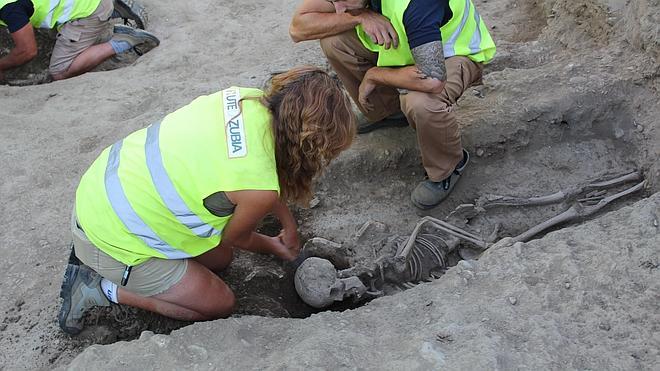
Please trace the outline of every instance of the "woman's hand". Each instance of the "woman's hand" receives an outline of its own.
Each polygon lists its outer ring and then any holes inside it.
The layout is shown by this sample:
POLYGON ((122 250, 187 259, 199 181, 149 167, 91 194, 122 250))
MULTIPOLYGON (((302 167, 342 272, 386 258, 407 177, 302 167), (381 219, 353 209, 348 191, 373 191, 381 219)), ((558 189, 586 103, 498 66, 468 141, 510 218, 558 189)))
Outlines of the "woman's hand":
POLYGON ((276 255, 286 260, 292 260, 296 258, 300 251, 300 243, 298 237, 296 221, 293 215, 287 206, 282 200, 278 200, 273 207, 273 212, 281 223, 283 228, 277 237, 278 242, 287 249, 283 249, 280 245, 276 255))
POLYGON ((246 250, 259 253, 273 254, 285 260, 291 261, 297 257, 300 251, 300 244, 297 233, 296 221, 288 208, 278 197, 277 193, 273 191, 238 191, 228 192, 228 197, 237 206, 233 216, 224 231, 220 247, 236 247, 246 250), (271 237, 255 232, 257 222, 269 211, 273 212, 281 222, 283 228, 278 236, 271 237))
MULTIPOLYGON (((292 261, 296 259, 300 251, 300 247, 297 236, 291 236, 283 230, 278 236, 273 237, 269 237, 270 241, 270 249, 273 254, 284 260, 288 261, 292 261)), ((294 235, 296 234, 294 231, 294 235)))
POLYGON ((291 251, 295 251, 296 257, 300 251, 300 244, 297 231, 296 229, 282 229, 278 237, 283 244, 291 251))

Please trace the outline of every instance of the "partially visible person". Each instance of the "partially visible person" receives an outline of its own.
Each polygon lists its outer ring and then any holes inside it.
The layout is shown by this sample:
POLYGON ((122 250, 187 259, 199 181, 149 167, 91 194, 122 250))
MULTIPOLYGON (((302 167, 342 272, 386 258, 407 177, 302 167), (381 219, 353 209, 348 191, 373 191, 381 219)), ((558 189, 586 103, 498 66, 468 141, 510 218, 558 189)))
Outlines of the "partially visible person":
POLYGON ((435 207, 449 195, 469 162, 469 154, 462 146, 459 126, 454 111, 455 104, 466 89, 481 82, 483 64, 488 63, 495 54, 495 45, 481 16, 471 0, 303 0, 293 15, 289 33, 295 42, 319 39, 323 52, 365 118, 359 123, 358 134, 389 126, 404 126, 408 123, 416 130, 423 163, 428 178, 420 182, 411 194, 412 203, 423 210, 435 207))
POLYGON ((114 27, 109 21, 113 11, 113 0, 63 0, 59 1, 43 0, 0 0, 0 26, 7 27, 15 44, 8 55, 0 58, 0 82, 5 80, 4 71, 25 64, 37 56, 38 50, 33 28, 57 29, 58 33, 51 57, 48 72, 53 80, 61 80, 79 75, 91 70, 113 55, 125 52, 137 45, 148 43, 155 47, 160 43, 156 37, 148 32, 121 25, 114 27))
POLYGON ((83 329, 82 316, 91 306, 106 306, 113 302, 141 308, 180 320, 207 320, 229 316, 236 303, 232 291, 215 273, 231 264, 234 248, 270 254, 289 261, 295 259, 300 251, 296 222, 287 206, 288 201, 305 205, 311 199, 313 180, 339 153, 350 145, 355 134, 354 119, 349 98, 336 80, 315 67, 299 67, 273 77, 267 90, 233 87, 196 99, 188 105, 164 117, 162 121, 135 132, 104 150, 82 177, 76 193, 76 201, 71 223, 75 255, 84 265, 68 264, 61 293, 64 300, 59 316, 59 324, 66 333, 75 334, 83 329), (255 232, 256 225, 268 213, 274 214, 284 226, 279 236, 271 237, 255 232))

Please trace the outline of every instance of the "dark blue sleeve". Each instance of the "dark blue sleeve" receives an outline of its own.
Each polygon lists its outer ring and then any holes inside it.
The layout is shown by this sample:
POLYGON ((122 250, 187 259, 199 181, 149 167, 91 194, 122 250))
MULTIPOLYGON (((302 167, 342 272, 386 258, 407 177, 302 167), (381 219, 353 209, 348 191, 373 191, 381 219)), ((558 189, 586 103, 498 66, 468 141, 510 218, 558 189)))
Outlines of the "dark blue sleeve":
POLYGON ((29 23, 29 19, 32 15, 34 11, 33 3, 29 0, 19 0, 15 2, 7 4, 0 9, 0 18, 7 26, 10 33, 13 33, 19 30, 29 23))
POLYGON ((403 16, 403 22, 411 49, 429 42, 442 40, 441 35, 440 28, 447 20, 446 16, 450 13, 448 0, 411 0, 403 16))

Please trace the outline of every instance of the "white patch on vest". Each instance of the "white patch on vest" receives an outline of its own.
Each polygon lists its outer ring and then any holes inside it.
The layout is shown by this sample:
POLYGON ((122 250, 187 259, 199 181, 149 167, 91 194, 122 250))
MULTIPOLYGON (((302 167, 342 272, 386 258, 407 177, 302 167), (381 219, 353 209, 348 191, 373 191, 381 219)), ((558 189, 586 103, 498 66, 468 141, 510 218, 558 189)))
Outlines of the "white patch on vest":
POLYGON ((223 100, 223 105, 225 124, 226 140, 229 158, 236 158, 245 157, 247 154, 247 141, 245 133, 243 119, 239 104, 240 98, 240 93, 238 88, 229 88, 224 90, 222 94, 223 100))

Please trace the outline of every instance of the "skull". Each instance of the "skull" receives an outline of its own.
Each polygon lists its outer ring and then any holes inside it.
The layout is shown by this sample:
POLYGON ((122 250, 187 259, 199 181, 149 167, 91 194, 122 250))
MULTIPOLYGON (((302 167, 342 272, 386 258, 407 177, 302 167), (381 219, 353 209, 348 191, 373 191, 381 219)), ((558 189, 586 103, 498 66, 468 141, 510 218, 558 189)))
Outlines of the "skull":
POLYGON ((345 278, 339 278, 336 270, 333 264, 328 260, 316 257, 310 257, 301 264, 296 271, 294 280, 296 290, 303 301, 314 308, 324 308, 330 305, 336 301, 340 301, 349 296, 360 296, 366 292, 366 288, 358 278, 354 276, 345 278))

